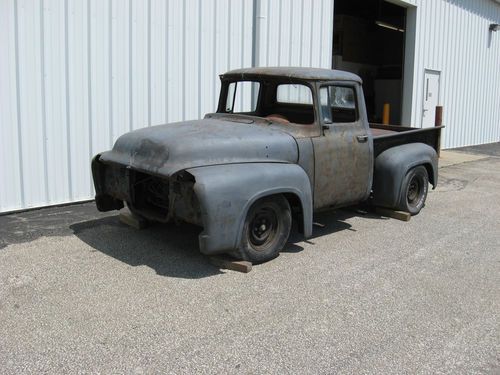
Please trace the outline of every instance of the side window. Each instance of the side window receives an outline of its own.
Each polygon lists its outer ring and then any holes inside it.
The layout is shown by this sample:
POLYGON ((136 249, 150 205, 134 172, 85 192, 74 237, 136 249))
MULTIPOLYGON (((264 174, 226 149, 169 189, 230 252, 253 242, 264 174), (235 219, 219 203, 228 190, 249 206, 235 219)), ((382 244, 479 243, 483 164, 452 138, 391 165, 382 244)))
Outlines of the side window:
POLYGON ((310 88, 304 85, 300 84, 281 84, 277 86, 276 98, 277 102, 281 103, 294 104, 301 104, 312 105, 313 103, 312 93, 310 88))
POLYGON ((260 86, 259 82, 247 81, 240 81, 238 82, 231 82, 228 87, 228 91, 226 100, 225 111, 232 113, 248 113, 255 112, 257 103, 256 99, 258 95, 260 86), (252 101, 252 95, 256 98, 252 101))
POLYGON ((358 115, 356 97, 354 87, 348 86, 340 86, 332 85, 330 86, 323 86, 320 90, 320 102, 323 121, 326 123, 348 123, 357 121, 358 115))

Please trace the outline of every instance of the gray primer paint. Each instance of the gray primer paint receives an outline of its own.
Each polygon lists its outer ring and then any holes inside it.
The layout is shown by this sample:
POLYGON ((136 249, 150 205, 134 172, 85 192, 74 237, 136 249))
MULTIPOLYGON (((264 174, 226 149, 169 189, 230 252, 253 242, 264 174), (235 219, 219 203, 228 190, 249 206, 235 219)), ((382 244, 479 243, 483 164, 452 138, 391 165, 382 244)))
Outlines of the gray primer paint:
POLYGON ((186 170, 196 178, 194 190, 200 202, 204 230, 200 237, 200 250, 204 253, 224 252, 234 249, 239 242, 246 214, 250 206, 259 198, 275 194, 286 193, 295 194, 301 200, 303 215, 305 237, 310 237, 312 233, 312 194, 308 176, 302 168, 295 164, 254 163, 200 167, 186 170))
POLYGON ((437 184, 438 174, 438 159, 436 151, 431 147, 422 143, 412 143, 399 146, 393 147, 381 153, 375 160, 375 166, 373 186, 374 195, 373 202, 376 205, 388 207, 394 207, 399 200, 401 193, 401 182, 408 171, 412 168, 419 165, 425 165, 429 173, 429 178, 434 188, 437 184))
POLYGON ((223 78, 270 77, 311 81, 315 106, 315 122, 307 127, 316 127, 317 132, 307 133, 299 130, 294 133, 293 126, 278 125, 263 117, 240 114, 211 114, 202 120, 182 122, 146 128, 125 134, 118 139, 112 150, 96 156, 92 164, 96 193, 96 204, 100 211, 123 208, 123 201, 134 203, 135 174, 142 171, 169 183, 169 206, 164 221, 179 219, 202 225, 204 229, 199 238, 200 250, 207 254, 231 251, 238 247, 246 215, 252 204, 262 197, 277 194, 293 194, 300 202, 304 234, 306 238, 312 235, 313 201, 329 194, 335 189, 335 197, 325 201, 320 207, 337 207, 365 200, 373 187, 375 205, 395 207, 400 195, 401 183, 409 168, 422 164, 427 167, 433 186, 437 184, 437 156, 440 128, 422 130, 402 127, 389 127, 387 135, 373 137, 366 116, 359 78, 348 73, 318 69, 288 68, 254 68, 227 72, 223 78), (330 130, 336 126, 322 123, 317 97, 319 84, 332 80, 348 80, 357 87, 360 115, 355 133, 347 123, 339 128, 343 136, 335 136, 330 130), (375 144, 388 148, 373 161, 375 144), (351 196, 355 186, 364 188, 354 202, 351 196), (316 188, 315 181, 319 178, 326 179, 323 190, 316 188), (329 138, 322 149, 316 148, 313 143, 329 138), (189 209, 176 212, 176 198, 181 199, 180 206, 189 209), (362 158, 358 148, 363 146, 368 157, 362 158), (183 196, 187 190, 195 193, 183 196), (323 163, 318 165, 321 155, 323 163), (352 179, 357 172, 359 178, 352 179))
POLYGON ((124 134, 116 142, 112 150, 101 154, 100 159, 104 163, 109 162, 127 165, 134 169, 165 176, 169 176, 177 171, 193 167, 231 163, 262 162, 294 163, 298 162, 298 155, 297 144, 291 135, 262 125, 246 124, 224 120, 211 119, 195 120, 150 127, 124 134))

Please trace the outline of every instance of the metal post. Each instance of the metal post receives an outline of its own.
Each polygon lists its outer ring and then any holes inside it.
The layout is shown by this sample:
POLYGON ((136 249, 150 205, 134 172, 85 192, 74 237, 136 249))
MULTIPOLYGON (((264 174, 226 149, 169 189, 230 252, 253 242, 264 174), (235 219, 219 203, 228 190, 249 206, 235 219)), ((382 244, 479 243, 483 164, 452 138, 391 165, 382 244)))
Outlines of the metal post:
POLYGON ((442 126, 442 120, 443 110, 443 106, 436 106, 435 113, 435 126, 442 126))
POLYGON ((388 103, 384 103, 383 108, 383 116, 382 123, 385 125, 389 125, 390 121, 390 104, 388 103))
MULTIPOLYGON (((435 111, 435 126, 442 126, 443 110, 443 106, 436 106, 435 111)), ((437 151, 438 157, 440 156, 441 144, 441 129, 438 130, 437 145, 437 151)))

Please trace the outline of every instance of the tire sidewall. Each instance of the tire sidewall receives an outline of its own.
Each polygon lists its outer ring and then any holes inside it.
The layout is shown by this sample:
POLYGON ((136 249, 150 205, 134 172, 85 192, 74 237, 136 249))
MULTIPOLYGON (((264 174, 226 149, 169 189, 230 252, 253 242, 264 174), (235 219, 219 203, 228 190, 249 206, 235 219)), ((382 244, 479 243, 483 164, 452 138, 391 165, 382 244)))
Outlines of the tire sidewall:
POLYGON ((406 175, 402 186, 402 190, 400 200, 400 208, 401 208, 413 215, 417 215, 423 207, 424 207, 428 191, 428 187, 429 183, 427 169, 423 166, 418 166, 411 169, 406 175), (421 186, 417 204, 413 205, 408 202, 408 191, 410 187, 410 183, 414 178, 418 179, 421 186))
POLYGON ((281 195, 277 195, 263 198, 253 203, 247 213, 242 233, 241 241, 237 252, 239 257, 253 263, 261 263, 277 257, 280 251, 285 245, 288 239, 290 233, 292 221, 290 206, 285 197, 281 195), (263 206, 270 207, 276 212, 277 220, 277 231, 274 238, 271 243, 266 249, 256 250, 249 241, 249 234, 251 221, 256 212, 263 206))

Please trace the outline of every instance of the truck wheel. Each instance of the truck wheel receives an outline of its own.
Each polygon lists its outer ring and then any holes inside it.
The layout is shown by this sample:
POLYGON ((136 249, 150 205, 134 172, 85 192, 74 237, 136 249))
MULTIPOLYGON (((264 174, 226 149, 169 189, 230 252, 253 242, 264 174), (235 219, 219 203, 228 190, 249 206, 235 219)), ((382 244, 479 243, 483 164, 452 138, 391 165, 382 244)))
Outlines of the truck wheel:
POLYGON ((142 220, 148 221, 149 220, 142 215, 128 202, 126 202, 127 207, 129 210, 131 214, 141 219, 142 220))
POLYGON ((424 166, 418 166, 411 169, 406 175, 403 180, 400 201, 398 209, 408 212, 412 215, 417 215, 424 206, 428 191, 428 182, 429 182, 427 170, 424 166))
POLYGON ((267 261, 277 257, 280 251, 285 245, 288 239, 290 233, 292 221, 290 205, 284 196, 280 195, 277 195, 263 198, 254 203, 249 210, 244 224, 241 242, 237 250, 235 255, 245 260, 255 263, 259 263, 267 261))

